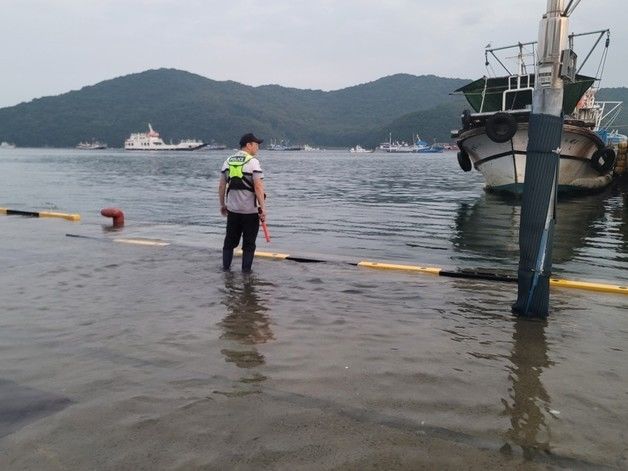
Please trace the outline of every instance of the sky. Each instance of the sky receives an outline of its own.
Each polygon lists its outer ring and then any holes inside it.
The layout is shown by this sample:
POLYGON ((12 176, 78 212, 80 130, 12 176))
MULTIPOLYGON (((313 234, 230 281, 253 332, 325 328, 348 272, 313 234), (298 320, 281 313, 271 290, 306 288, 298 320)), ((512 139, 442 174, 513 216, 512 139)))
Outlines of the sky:
MULTIPOLYGON (((400 73, 474 79, 485 75, 484 46, 489 43, 496 46, 536 40, 539 21, 546 8, 546 0, 267 0, 0 0, 0 56, 0 107, 10 106, 39 97, 63 93, 123 75, 161 67, 182 69, 216 80, 232 80, 249 85, 277 84, 288 87, 333 90, 372 81, 385 76, 400 73)), ((571 31, 582 32, 611 28, 611 41, 602 87, 628 86, 628 62, 625 58, 628 45, 628 0, 582 0, 571 19, 571 31)), ((583 51, 576 49, 582 59, 586 54, 583 41, 583 51)))

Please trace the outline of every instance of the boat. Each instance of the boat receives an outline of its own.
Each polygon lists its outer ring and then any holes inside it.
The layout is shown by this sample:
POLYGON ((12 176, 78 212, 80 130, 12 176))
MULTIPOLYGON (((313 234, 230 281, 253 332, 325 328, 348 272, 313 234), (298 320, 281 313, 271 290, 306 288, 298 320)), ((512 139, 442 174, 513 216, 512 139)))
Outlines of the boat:
POLYGON ((304 144, 303 149, 303 151, 309 152, 313 152, 320 151, 322 150, 318 147, 314 147, 307 144, 304 144))
POLYGON ((446 142, 438 142, 433 145, 441 148, 445 151, 458 151, 459 149, 457 145, 455 144, 450 143, 446 142))
POLYGON ((81 142, 75 146, 77 149, 86 150, 94 150, 107 149, 107 144, 99 142, 100 141, 93 141, 89 142, 81 142))
MULTIPOLYGON (((462 129, 451 132, 460 149, 457 155, 459 164, 463 171, 469 171, 474 168, 484 175, 486 190, 514 194, 523 193, 528 139, 528 125, 532 104, 532 94, 537 76, 545 79, 544 71, 535 71, 535 41, 496 48, 486 48, 485 53, 487 68, 489 63, 489 55, 493 56, 506 71, 507 75, 482 78, 455 90, 464 95, 474 111, 466 110, 461 115, 462 129), (496 53, 517 49, 517 71, 511 72, 496 53), (530 64, 525 63, 528 57, 533 58, 530 64)), ((610 34, 607 29, 590 33, 572 34, 568 37, 571 45, 576 37, 598 34, 598 39, 582 64, 576 70, 576 55, 572 50, 563 51, 562 77, 564 81, 563 111, 564 117, 561 146, 557 150, 560 154, 558 188, 560 194, 598 191, 612 183, 615 154, 598 133, 609 124, 603 124, 605 103, 595 101, 594 96, 601 77, 586 76, 579 73, 604 35, 606 39, 602 60, 606 57, 610 34)))
POLYGON ((0 149, 12 149, 16 148, 15 144, 9 143, 4 141, 0 143, 0 149))
POLYGON ((213 141, 212 142, 206 145, 206 149, 209 150, 226 150, 227 148, 228 147, 224 144, 220 144, 213 141))
POLYGON ((349 150, 351 154, 352 153, 372 153, 375 151, 372 149, 368 149, 364 148, 359 145, 355 145, 357 146, 353 147, 349 150))
POLYGON ((279 141, 272 139, 269 145, 267 146, 266 150, 273 151, 300 151, 304 150, 304 146, 296 145, 292 145, 286 140, 279 140, 279 141))
POLYGON ((149 131, 145 133, 132 133, 129 138, 125 140, 124 147, 125 150, 169 151, 193 151, 207 146, 207 144, 195 139, 185 139, 176 144, 171 143, 167 144, 162 140, 158 132, 155 131, 149 122, 149 131))
POLYGON ((444 147, 440 145, 436 144, 431 145, 417 136, 415 143, 415 150, 412 152, 419 153, 441 153, 444 151, 444 147))
POLYGON ((417 135, 415 138, 413 135, 413 144, 411 145, 404 141, 397 141, 393 142, 391 136, 389 136, 389 143, 381 143, 379 147, 389 153, 441 153, 445 149, 439 145, 431 145, 424 141, 417 135))

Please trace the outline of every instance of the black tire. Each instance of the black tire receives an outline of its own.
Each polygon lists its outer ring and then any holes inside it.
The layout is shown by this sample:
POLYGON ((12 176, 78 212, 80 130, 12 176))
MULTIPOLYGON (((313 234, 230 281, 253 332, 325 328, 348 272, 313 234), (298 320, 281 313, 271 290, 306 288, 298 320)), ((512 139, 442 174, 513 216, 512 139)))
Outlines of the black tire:
POLYGON ((494 142, 499 143, 503 143, 512 139, 517 130, 517 123, 514 117, 508 113, 502 112, 498 112, 488 118, 487 118, 485 126, 487 136, 494 142))
POLYGON ((596 150, 591 159, 591 167, 602 175, 606 174, 613 169, 615 163, 616 157, 615 151, 611 148, 606 147, 596 150))
POLYGON ((468 172, 472 170, 472 164, 467 152, 465 150, 461 149, 457 154, 457 159, 460 167, 464 172, 468 172))

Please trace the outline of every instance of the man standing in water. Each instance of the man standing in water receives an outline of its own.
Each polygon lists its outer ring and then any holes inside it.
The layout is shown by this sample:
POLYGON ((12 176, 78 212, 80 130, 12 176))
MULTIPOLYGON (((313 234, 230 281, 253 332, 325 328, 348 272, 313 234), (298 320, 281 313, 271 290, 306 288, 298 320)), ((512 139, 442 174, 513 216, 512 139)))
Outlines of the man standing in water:
POLYGON ((256 246, 255 242, 259 229, 260 220, 264 223, 266 215, 263 175, 259 160, 255 157, 263 140, 257 138, 251 132, 242 136, 239 143, 241 150, 227 159, 222 165, 219 189, 220 214, 227 217, 227 225, 223 248, 223 270, 229 270, 232 262, 233 250, 238 246, 241 236, 243 253, 242 264, 242 272, 251 272, 256 246))

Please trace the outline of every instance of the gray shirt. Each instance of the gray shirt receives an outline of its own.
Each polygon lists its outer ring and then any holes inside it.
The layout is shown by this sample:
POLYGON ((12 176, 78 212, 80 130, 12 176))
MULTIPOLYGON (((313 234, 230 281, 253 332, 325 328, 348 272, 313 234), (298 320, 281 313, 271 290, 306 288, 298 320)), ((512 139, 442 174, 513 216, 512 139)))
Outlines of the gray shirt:
MULTIPOLYGON (((258 212, 256 204, 255 193, 247 190, 239 190, 233 189, 227 191, 226 200, 227 211, 244 214, 252 214, 258 212)), ((244 164, 243 169, 244 178, 252 187, 255 180, 263 179, 263 174, 259 160, 254 157, 244 164)), ((227 158, 223 164, 221 171, 221 178, 226 182, 228 181, 229 167, 227 158)), ((248 155, 243 150, 234 155, 248 155)))

